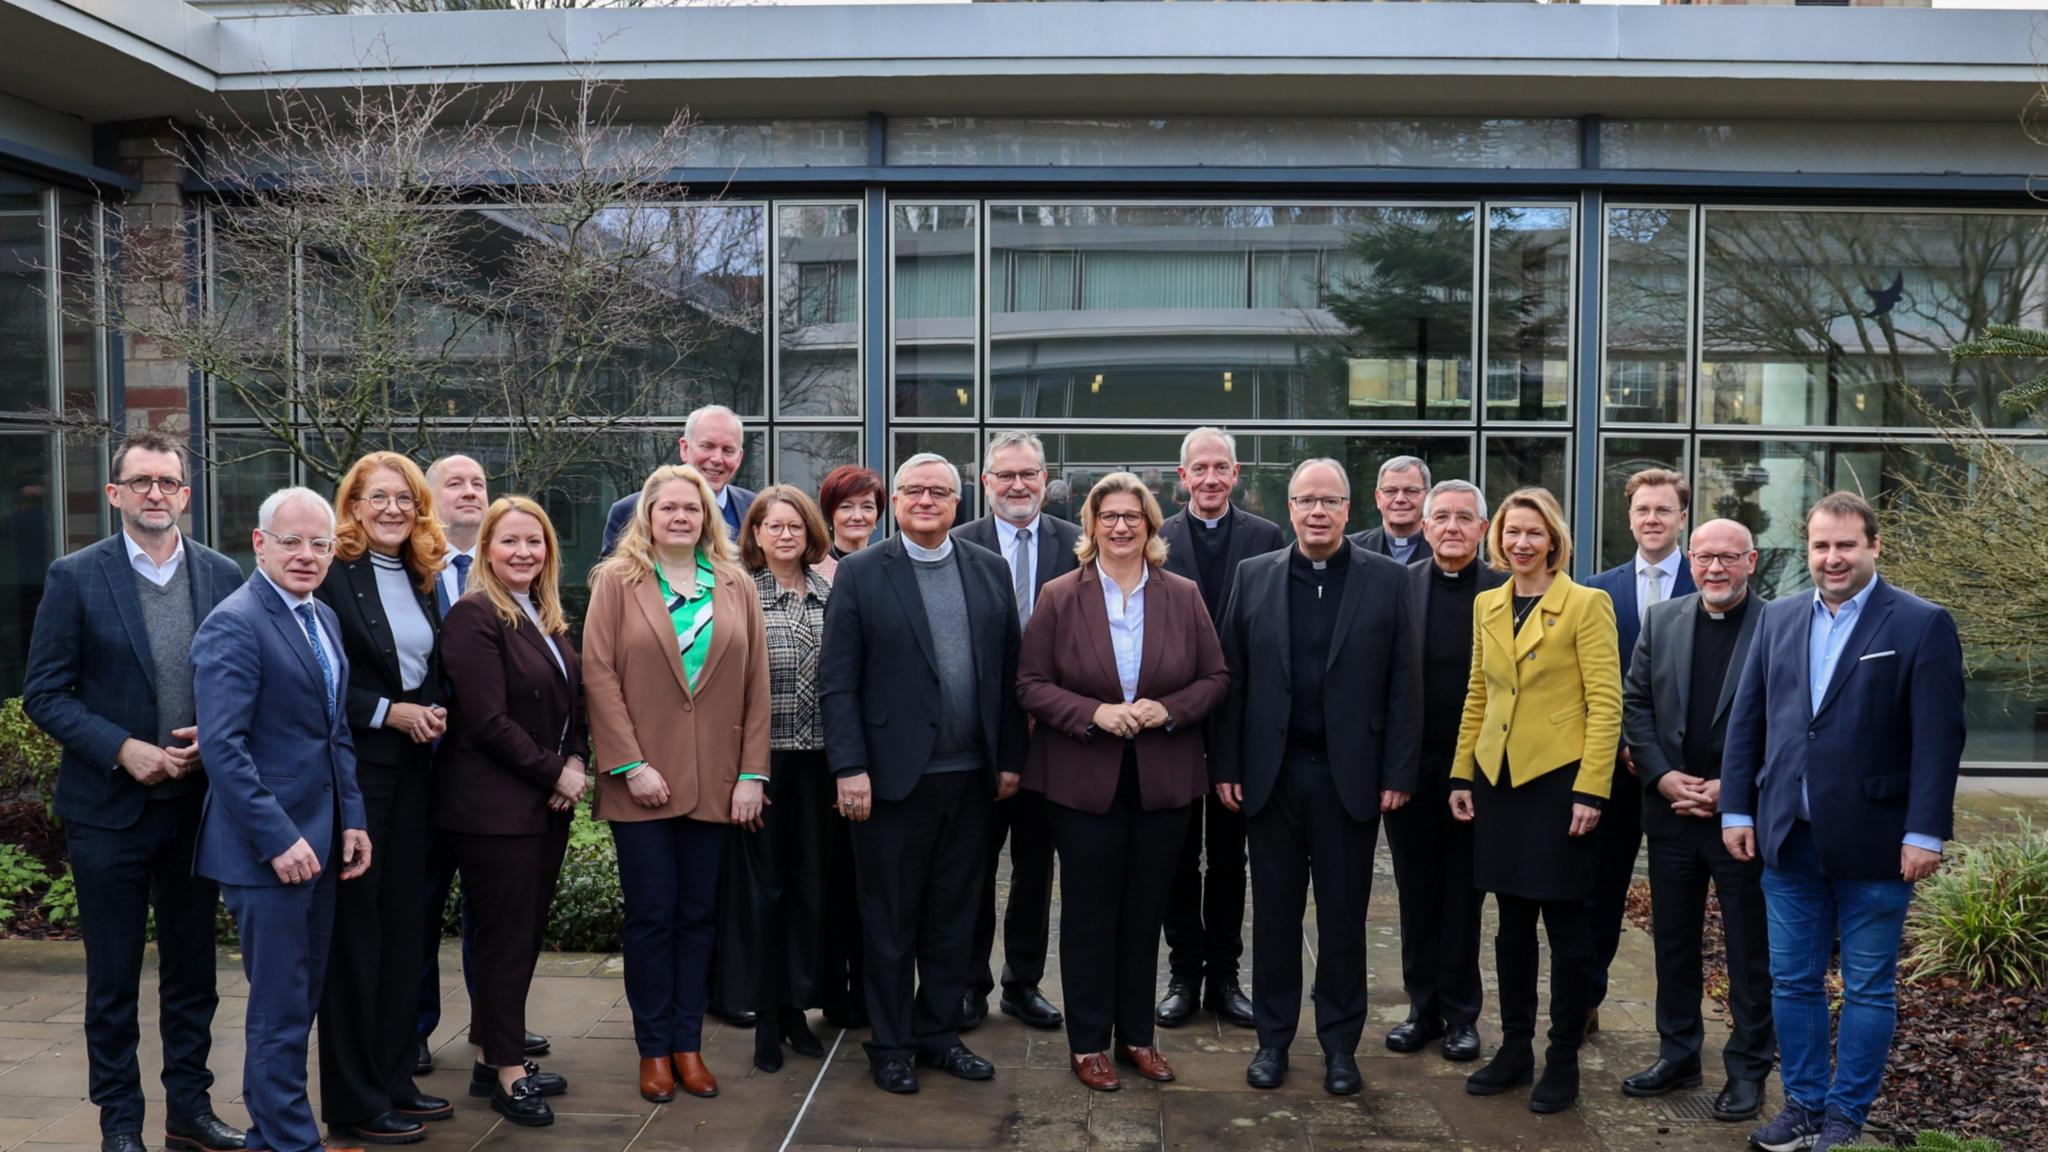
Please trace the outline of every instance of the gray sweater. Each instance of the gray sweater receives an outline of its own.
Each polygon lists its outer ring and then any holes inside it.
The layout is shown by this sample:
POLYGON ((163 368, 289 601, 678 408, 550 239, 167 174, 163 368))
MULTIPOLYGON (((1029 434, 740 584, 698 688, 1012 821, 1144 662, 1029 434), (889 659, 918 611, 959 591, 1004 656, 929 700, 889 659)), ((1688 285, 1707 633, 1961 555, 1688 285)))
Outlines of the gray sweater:
MULTIPOLYGON (((157 743, 162 747, 172 744, 172 731, 195 724, 196 710, 190 661, 191 642, 196 629, 190 575, 192 559, 189 555, 179 563, 171 579, 162 588, 138 573, 133 576, 149 643, 158 713, 157 743)), ((197 775, 163 782, 150 788, 151 799, 168 799, 192 793, 202 785, 197 775)))
POLYGON ((981 719, 978 702, 975 656, 957 548, 949 548, 940 560, 911 559, 933 639, 940 679, 941 719, 931 758, 924 770, 926 774, 979 770, 982 766, 981 719))

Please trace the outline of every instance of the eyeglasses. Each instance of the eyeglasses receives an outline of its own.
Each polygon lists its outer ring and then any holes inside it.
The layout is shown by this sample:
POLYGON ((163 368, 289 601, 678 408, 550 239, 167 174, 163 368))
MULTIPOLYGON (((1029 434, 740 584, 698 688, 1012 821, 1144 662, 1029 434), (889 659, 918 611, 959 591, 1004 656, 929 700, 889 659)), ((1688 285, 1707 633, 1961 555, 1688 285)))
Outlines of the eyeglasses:
POLYGON ((183 478, 163 476, 158 477, 137 476, 116 482, 138 496, 147 496, 154 487, 166 494, 173 494, 186 486, 183 478))
POLYGON ((1112 528, 1120 524, 1138 527, 1146 522, 1145 513, 1137 511, 1103 511, 1096 514, 1096 520, 1101 526, 1112 528))
POLYGON ((906 485, 897 489, 898 494, 913 502, 920 501, 928 497, 937 501, 945 501, 954 497, 954 490, 949 487, 939 486, 906 485))
POLYGON ((288 555, 306 552, 315 557, 323 557, 331 555, 335 549, 337 541, 334 537, 326 536, 307 538, 295 534, 283 535, 267 530, 258 529, 260 533, 276 542, 277 546, 288 555))
POLYGON ((1718 562, 1722 567, 1731 569, 1739 565, 1747 558, 1748 554, 1739 552, 1723 553, 1713 553, 1693 552, 1690 557, 1693 566, 1702 570, 1709 570, 1718 562))
POLYGON ((1042 477, 1045 473, 1044 469, 1033 468, 1023 470, 994 472, 989 474, 991 479, 999 486, 1006 487, 1019 481, 1029 482, 1042 477))
POLYGON ((1405 497, 1411 500, 1420 499, 1425 493, 1425 489, 1419 486, 1401 486, 1387 485, 1378 488, 1379 494, 1391 500, 1396 498, 1405 497))
POLYGON ((790 535, 795 536, 800 536, 804 534, 805 528, 801 522, 780 522, 774 523, 764 522, 759 526, 762 531, 774 536, 790 535))
POLYGON ((1668 506, 1645 506, 1630 509, 1632 517, 1636 519, 1642 519, 1653 516, 1659 519, 1670 519, 1681 515, 1681 510, 1677 508, 1668 506))
POLYGON ((1289 497, 1289 502, 1294 508, 1305 512, 1317 509, 1334 513, 1343 509, 1349 503, 1349 498, 1341 496, 1321 496, 1303 495, 1289 497))
POLYGON ((1429 523, 1437 525, 1442 525, 1453 522, 1464 525, 1471 526, 1481 523, 1480 518, 1473 513, 1462 511, 1439 511, 1429 516, 1429 523))
POLYGON ((415 506, 415 499, 409 492, 389 493, 380 492, 358 498, 368 504, 375 511, 383 511, 394 504, 401 510, 412 510, 415 506))

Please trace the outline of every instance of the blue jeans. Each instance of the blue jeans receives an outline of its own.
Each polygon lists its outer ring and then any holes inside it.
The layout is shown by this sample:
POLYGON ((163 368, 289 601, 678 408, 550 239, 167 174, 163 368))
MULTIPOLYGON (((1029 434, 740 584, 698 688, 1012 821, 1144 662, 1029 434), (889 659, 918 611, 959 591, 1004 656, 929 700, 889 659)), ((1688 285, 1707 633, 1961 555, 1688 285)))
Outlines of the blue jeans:
POLYGON ((1861 1127, 1880 1086, 1896 1024, 1895 972, 1912 886, 1902 880, 1850 881, 1831 879, 1823 872, 1809 824, 1797 823, 1779 851, 1779 867, 1765 869, 1762 882, 1768 912, 1772 998, 1781 1062, 1780 1074, 1787 1098, 1802 1107, 1829 1112, 1861 1127), (1829 1048, 1830 1014, 1824 978, 1839 934, 1844 997, 1832 1067, 1829 1048))

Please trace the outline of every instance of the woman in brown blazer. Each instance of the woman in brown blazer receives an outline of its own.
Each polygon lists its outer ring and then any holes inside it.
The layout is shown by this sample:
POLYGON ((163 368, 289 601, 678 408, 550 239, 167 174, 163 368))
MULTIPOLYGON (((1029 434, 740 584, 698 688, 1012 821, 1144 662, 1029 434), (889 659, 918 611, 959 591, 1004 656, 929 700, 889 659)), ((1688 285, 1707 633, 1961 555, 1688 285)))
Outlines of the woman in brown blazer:
POLYGON ((528 498, 508 495, 489 506, 479 532, 484 554, 466 595, 450 607, 443 625, 442 654, 452 692, 447 732, 436 759, 435 822, 455 856, 474 932, 470 1038, 483 1052, 472 1073, 471 1095, 489 1095, 493 1108, 515 1124, 540 1127, 554 1121, 545 1097, 566 1092, 566 1081, 524 1059, 525 1007, 550 905, 566 849, 573 809, 587 788, 588 739, 581 705, 582 681, 560 602, 558 539, 544 510, 528 498))
POLYGON ((760 603, 753 580, 737 563, 711 488, 690 465, 658 467, 645 481, 636 511, 609 558, 594 568, 584 634, 585 684, 598 776, 595 815, 612 823, 624 906, 624 976, 640 1056, 640 1093, 655 1103, 673 1099, 678 1078, 692 1096, 716 1096, 717 1083, 700 1058, 702 1019, 707 1006, 721 867, 732 825, 758 829, 770 763, 770 667, 760 603))
POLYGON ((1154 1046, 1157 955, 1161 926, 1192 802, 1209 790, 1202 722, 1227 694, 1227 670, 1216 633, 1196 582, 1165 571, 1160 508, 1151 491, 1132 473, 1117 471, 1099 480, 1082 505, 1079 569, 1044 584, 1022 643, 1017 682, 1021 704, 1036 722, 1021 786, 1045 794, 1061 875, 1061 958, 1072 1069, 1085 1086, 1106 1092, 1120 1086, 1109 1052, 1114 1031, 1117 1059, 1150 1080, 1171 1081, 1174 1072, 1154 1046))

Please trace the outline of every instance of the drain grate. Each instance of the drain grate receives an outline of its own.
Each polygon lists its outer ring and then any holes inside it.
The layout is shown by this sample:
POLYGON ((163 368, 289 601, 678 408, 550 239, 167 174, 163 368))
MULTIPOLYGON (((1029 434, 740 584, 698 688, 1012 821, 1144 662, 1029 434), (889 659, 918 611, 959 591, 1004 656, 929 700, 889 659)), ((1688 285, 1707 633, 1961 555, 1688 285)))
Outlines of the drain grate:
POLYGON ((1668 1120, 1679 1123, 1714 1123, 1712 1108, 1715 1094, 1704 1091, 1679 1091, 1670 1093, 1660 1098, 1660 1105, 1668 1120))

